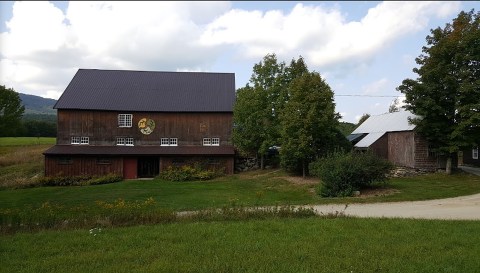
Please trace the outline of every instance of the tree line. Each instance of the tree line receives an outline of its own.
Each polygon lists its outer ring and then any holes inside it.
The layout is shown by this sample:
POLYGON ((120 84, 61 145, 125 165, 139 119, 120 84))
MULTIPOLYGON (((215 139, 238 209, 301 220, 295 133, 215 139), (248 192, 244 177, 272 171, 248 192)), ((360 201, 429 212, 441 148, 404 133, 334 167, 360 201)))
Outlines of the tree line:
POLYGON ((17 92, 12 88, 7 88, 3 85, 0 85, 0 137, 16 137, 20 136, 33 137, 56 137, 56 123, 42 120, 34 120, 31 116, 24 118, 24 113, 25 109, 17 92))

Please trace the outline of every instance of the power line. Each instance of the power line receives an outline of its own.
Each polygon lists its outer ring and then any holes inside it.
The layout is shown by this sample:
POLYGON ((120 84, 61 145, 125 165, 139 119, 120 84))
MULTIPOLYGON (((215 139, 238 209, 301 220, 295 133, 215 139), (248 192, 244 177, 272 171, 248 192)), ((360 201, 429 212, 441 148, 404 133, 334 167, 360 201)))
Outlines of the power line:
POLYGON ((359 97, 390 97, 395 98, 400 96, 395 96, 389 95, 391 96, 385 95, 364 95, 348 94, 336 94, 333 96, 342 96, 359 97))

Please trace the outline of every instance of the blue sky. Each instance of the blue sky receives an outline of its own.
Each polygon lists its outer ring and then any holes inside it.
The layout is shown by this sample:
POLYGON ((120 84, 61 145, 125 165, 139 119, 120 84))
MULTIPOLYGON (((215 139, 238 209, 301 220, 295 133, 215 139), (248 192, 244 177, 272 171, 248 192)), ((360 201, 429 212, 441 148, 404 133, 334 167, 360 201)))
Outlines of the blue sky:
POLYGON ((235 73, 237 88, 245 86, 251 75, 253 65, 261 61, 266 54, 274 53, 280 61, 288 62, 302 56, 310 69, 319 72, 335 93, 336 110, 341 113, 344 121, 356 123, 363 113, 375 115, 387 112, 390 104, 399 93, 395 89, 403 79, 416 76, 412 70, 430 29, 445 26, 461 11, 480 10, 479 1, 454 2, 346 1, 263 1, 197 2, 136 1, 128 2, 21 2, 1 1, 0 9, 0 83, 19 92, 53 98, 58 98, 79 68, 148 70, 159 71, 202 71, 235 73))

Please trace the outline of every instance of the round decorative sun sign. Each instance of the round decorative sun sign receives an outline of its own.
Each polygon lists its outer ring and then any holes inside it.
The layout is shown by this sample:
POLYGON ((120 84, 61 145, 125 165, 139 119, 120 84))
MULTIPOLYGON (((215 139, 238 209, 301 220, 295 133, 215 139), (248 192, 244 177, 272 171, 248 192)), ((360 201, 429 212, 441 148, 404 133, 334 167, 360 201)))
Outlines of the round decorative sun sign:
POLYGON ((155 124, 154 120, 145 118, 142 118, 138 123, 138 127, 143 134, 147 135, 151 134, 154 130, 155 128, 155 124))

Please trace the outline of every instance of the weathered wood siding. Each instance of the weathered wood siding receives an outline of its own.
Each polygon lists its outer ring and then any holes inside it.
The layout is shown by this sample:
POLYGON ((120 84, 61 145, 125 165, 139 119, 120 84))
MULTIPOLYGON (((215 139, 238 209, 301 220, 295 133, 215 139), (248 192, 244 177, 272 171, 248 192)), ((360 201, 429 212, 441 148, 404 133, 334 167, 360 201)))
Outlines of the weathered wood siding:
POLYGON ((445 168, 445 158, 436 155, 432 153, 429 153, 428 144, 427 140, 417 134, 414 135, 415 149, 415 155, 414 159, 415 161, 415 168, 424 169, 430 169, 445 168))
POLYGON ((388 159, 388 136, 389 135, 385 134, 372 144, 369 148, 372 152, 381 158, 386 159, 388 159))
POLYGON ((403 132, 388 132, 388 160, 398 166, 401 166, 415 168, 415 142, 414 133, 411 131, 405 131, 403 132))
POLYGON ((100 175, 115 174, 123 176, 123 162, 121 157, 108 157, 108 163, 105 163, 105 157, 94 157, 72 156, 45 156, 45 176, 67 176, 92 175, 100 175))
MULTIPOLYGON (((463 151, 463 164, 467 165, 471 165, 478 166, 480 167, 480 159, 474 159, 473 158, 473 148, 471 149, 467 149, 463 151)), ((480 158, 480 156, 478 157, 480 158)))
POLYGON ((216 137, 220 138, 220 145, 232 145, 231 137, 233 113, 164 113, 132 112, 124 111, 120 112, 102 111, 70 110, 66 110, 58 109, 58 120, 57 144, 71 144, 71 136, 88 136, 90 145, 116 145, 116 137, 134 137, 134 145, 159 145, 161 138, 178 138, 178 145, 202 145, 202 141, 204 137, 216 137), (151 134, 147 135, 143 134, 138 127, 138 122, 143 118, 152 119, 155 123, 155 128, 151 134), (132 127, 126 128, 118 127, 118 114, 133 114, 132 127))

